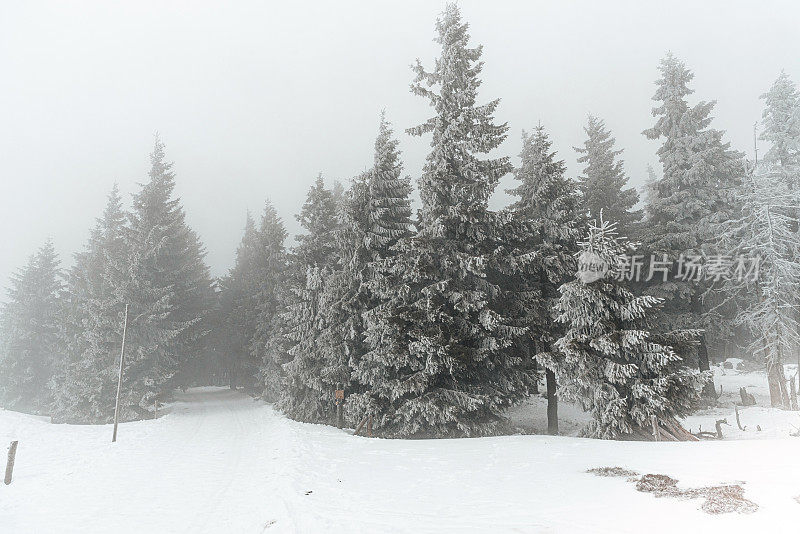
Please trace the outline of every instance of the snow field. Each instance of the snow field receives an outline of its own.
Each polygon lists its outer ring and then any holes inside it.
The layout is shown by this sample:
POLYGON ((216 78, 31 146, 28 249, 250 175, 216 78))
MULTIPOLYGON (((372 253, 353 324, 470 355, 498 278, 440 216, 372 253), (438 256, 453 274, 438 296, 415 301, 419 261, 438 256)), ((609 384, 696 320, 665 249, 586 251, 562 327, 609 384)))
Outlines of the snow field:
POLYGON ((121 424, 118 443, 110 444, 111 426, 50 425, 41 418, 0 410, 0 440, 20 439, 13 484, 0 487, 0 532, 19 533, 222 533, 286 533, 553 532, 693 532, 702 528, 709 532, 755 532, 771 527, 785 532, 800 511, 800 462, 796 461, 799 438, 691 443, 639 443, 528 435, 456 440, 390 440, 356 437, 331 427, 288 421, 267 405, 223 388, 198 388, 181 395, 159 420, 121 424), (756 514, 711 516, 699 510, 700 500, 680 501, 637 492, 624 478, 604 478, 585 473, 587 468, 618 465, 643 473, 664 473, 678 479, 682 488, 729 482, 744 482, 745 496, 760 506, 756 514))

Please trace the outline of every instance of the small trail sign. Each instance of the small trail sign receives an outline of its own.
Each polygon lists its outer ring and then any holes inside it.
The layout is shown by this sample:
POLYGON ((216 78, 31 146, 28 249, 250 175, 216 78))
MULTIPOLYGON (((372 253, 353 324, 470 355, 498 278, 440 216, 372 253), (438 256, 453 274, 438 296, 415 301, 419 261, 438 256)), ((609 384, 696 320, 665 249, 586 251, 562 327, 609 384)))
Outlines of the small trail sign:
POLYGON ((340 400, 344 400, 344 390, 342 389, 339 389, 335 390, 335 400, 340 401, 340 400))

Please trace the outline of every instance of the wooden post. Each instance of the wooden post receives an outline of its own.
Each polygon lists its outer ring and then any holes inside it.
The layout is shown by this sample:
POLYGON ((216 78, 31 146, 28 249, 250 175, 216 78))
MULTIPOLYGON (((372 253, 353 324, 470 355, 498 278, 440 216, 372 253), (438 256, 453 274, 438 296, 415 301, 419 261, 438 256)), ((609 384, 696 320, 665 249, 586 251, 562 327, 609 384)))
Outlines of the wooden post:
POLYGON ((360 433, 365 424, 367 423, 369 416, 365 416, 357 426, 355 430, 353 435, 356 436, 360 433))
POLYGON ((343 426, 343 412, 344 394, 342 383, 337 383, 337 389, 335 393, 336 405, 336 425, 340 430, 343 426))
POLYGON ((369 416, 368 424, 367 425, 368 437, 373 437, 373 417, 369 416))
POLYGON ((125 310, 123 328, 123 332, 121 350, 118 379, 118 384, 116 396, 112 442, 116 442, 118 426, 119 409, 120 397, 124 363, 124 353, 126 336, 128 309, 128 304, 125 304, 125 310))
POLYGON ((153 418, 156 419, 157 419, 158 415, 158 401, 156 398, 154 401, 154 414, 153 418))
POLYGON ((5 476, 4 481, 5 485, 9 485, 12 480, 13 469, 15 460, 15 456, 18 444, 17 440, 11 442, 8 452, 7 464, 5 472, 5 476))
POLYGON ((545 370, 546 377, 547 409, 548 435, 558 435, 559 431, 558 424, 558 401, 556 393, 556 377, 554 372, 550 368, 545 370))

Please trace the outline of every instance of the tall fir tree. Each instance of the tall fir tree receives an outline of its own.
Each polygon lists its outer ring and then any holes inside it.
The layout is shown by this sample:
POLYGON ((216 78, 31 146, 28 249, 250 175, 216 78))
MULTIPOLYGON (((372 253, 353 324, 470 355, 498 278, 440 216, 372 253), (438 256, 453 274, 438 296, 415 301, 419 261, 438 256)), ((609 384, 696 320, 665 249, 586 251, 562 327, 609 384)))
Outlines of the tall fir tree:
POLYGON ((790 187, 796 187, 800 182, 800 95, 795 84, 786 73, 782 71, 768 92, 760 96, 765 102, 765 108, 762 115, 762 123, 763 129, 759 138, 770 143, 770 147, 762 159, 772 166, 772 172, 780 172, 790 187))
POLYGON ((513 340, 525 331, 498 312, 502 290, 495 281, 495 272, 502 271, 510 260, 503 246, 503 216, 489 211, 487 202, 501 176, 511 169, 507 158, 481 159, 478 155, 489 153, 506 138, 507 125, 495 125, 493 115, 499 100, 477 106, 476 101, 482 67, 481 47, 469 48, 468 27, 454 4, 448 4, 436 27, 441 53, 432 72, 427 72, 418 61, 414 69, 416 77, 411 90, 429 101, 436 115, 409 132, 415 135, 432 134, 431 148, 419 184, 422 205, 417 236, 400 240, 396 246, 398 254, 389 265, 390 291, 379 296, 390 301, 371 327, 373 374, 383 378, 370 389, 371 403, 378 415, 374 423, 387 436, 443 436, 492 434, 504 423, 503 411, 526 395, 530 382, 529 370, 519 356, 507 349, 513 340))
POLYGON ((319 392, 322 399, 327 398, 326 409, 331 409, 331 395, 334 390, 343 388, 351 393, 355 391, 351 384, 351 370, 366 351, 364 343, 364 328, 362 312, 370 307, 370 295, 363 282, 366 269, 371 258, 370 250, 367 244, 370 199, 369 194, 369 172, 356 176, 340 201, 338 216, 337 246, 338 266, 328 272, 323 282, 319 317, 320 333, 314 353, 319 369, 319 392))
MULTIPOLYGON (((652 295, 665 300, 661 322, 669 329, 702 326, 707 330, 714 327, 703 304, 703 296, 709 284, 706 280, 679 279, 675 264, 680 268, 682 254, 685 259, 713 254, 717 224, 730 218, 735 208, 735 191, 744 171, 742 155, 730 149, 729 143, 723 141, 723 132, 709 127, 714 102, 701 102, 690 108, 685 98, 693 92, 688 85, 695 75, 679 60, 669 53, 660 63, 661 76, 653 99, 658 103, 652 114, 658 118, 654 127, 643 132, 647 138, 663 142, 657 152, 663 168, 663 175, 654 185, 653 194, 646 208, 646 218, 642 238, 644 249, 658 257, 666 256, 675 262, 667 280, 655 276, 646 290, 652 295)), ((702 371, 710 369, 706 338, 703 333, 697 351, 698 368, 702 371)), ((716 398, 713 381, 709 381, 704 391, 707 400, 716 398)))
POLYGON ((558 322, 566 326, 566 333, 554 344, 564 358, 559 362, 558 373, 565 397, 581 404, 594 418, 585 431, 588 436, 606 439, 633 438, 653 438, 652 418, 656 417, 663 431, 678 439, 687 436, 675 418, 688 415, 698 399, 699 390, 707 376, 689 369, 671 345, 687 345, 699 332, 687 330, 655 335, 649 331, 648 316, 652 308, 661 303, 660 299, 647 295, 636 297, 620 280, 620 269, 629 250, 624 240, 616 239, 614 225, 600 221, 599 225, 590 225, 587 239, 581 243, 582 251, 580 261, 584 265, 605 266, 607 270, 598 272, 597 279, 582 279, 583 273, 560 289, 561 295, 556 307, 558 322))
POLYGON ((258 236, 254 221, 248 210, 246 217, 244 233, 236 252, 235 264, 228 274, 219 279, 220 295, 219 294, 221 319, 217 326, 224 331, 219 333, 226 341, 226 353, 224 359, 224 366, 231 389, 235 389, 250 377, 254 377, 256 372, 251 359, 250 345, 254 337, 258 321, 256 307, 255 294, 258 289, 257 279, 255 275, 258 259, 258 236))
POLYGON ((4 303, 0 317, 0 402, 5 408, 34 413, 48 413, 51 401, 50 381, 59 365, 61 359, 59 336, 62 308, 62 284, 58 258, 52 241, 48 240, 28 261, 26 265, 12 276, 8 294, 8 301, 4 303))
POLYGON ((274 400, 280 388, 280 376, 279 365, 268 348, 272 341, 274 324, 282 302, 287 263, 285 247, 286 231, 282 221, 271 203, 267 202, 258 228, 248 212, 244 234, 236 255, 235 265, 228 275, 220 280, 223 319, 220 324, 230 342, 226 361, 231 389, 238 384, 257 393, 269 400, 274 400))
POLYGON ((394 248, 398 241, 412 235, 411 206, 411 179, 403 175, 397 140, 393 138, 391 127, 382 112, 377 137, 374 146, 374 162, 370 171, 355 181, 352 188, 342 235, 346 258, 340 276, 344 284, 338 307, 345 313, 336 324, 351 374, 345 413, 348 420, 353 423, 364 416, 377 414, 369 393, 383 378, 373 372, 383 366, 372 359, 382 355, 371 350, 367 330, 370 317, 374 320, 382 311, 385 301, 380 295, 391 291, 386 270, 397 254, 394 248))
MULTIPOLYGON (((753 189, 744 191, 745 198, 758 191, 767 196, 759 202, 775 204, 775 199, 779 197, 782 207, 778 210, 780 216, 789 218, 789 227, 785 229, 794 233, 790 241, 798 242, 800 229, 800 198, 792 194, 800 187, 800 95, 794 82, 783 70, 768 92, 760 96, 765 102, 765 108, 762 114, 762 130, 760 139, 768 142, 770 146, 763 158, 763 168, 757 168, 753 177, 754 183, 753 189), (777 187, 771 193, 758 184, 773 184, 777 187)), ((777 383, 782 375, 782 361, 792 353, 800 364, 800 343, 795 342, 792 347, 780 346, 781 358, 776 358, 776 349, 767 352, 769 365, 770 389, 773 404, 777 404, 777 394, 780 390, 777 383)), ((794 312, 791 318, 781 317, 791 322, 800 321, 800 313, 794 312)), ((794 296, 794 286, 788 286, 787 295, 794 296)), ((796 255, 792 260, 794 264, 800 264, 800 255, 796 255)), ((780 256, 781 261, 790 261, 784 254, 780 256)), ((774 241, 769 241, 769 247, 774 247, 774 241)), ((764 339, 759 334, 755 340, 764 339)), ((793 253, 798 254, 798 250, 794 249, 793 253)), ((799 303, 795 300, 795 307, 799 303)))
POLYGON ((122 405, 125 417, 146 416, 156 400, 168 398, 175 386, 186 387, 192 378, 193 358, 206 349, 203 344, 207 326, 204 321, 213 302, 212 286, 208 270, 203 261, 204 252, 198 237, 186 224, 184 212, 178 199, 173 197, 175 184, 172 163, 166 162, 163 142, 156 138, 148 181, 134 197, 125 238, 128 255, 127 262, 119 267, 124 282, 119 289, 125 302, 129 304, 128 334, 122 405))
POLYGON ((65 354, 54 384, 53 418, 62 421, 88 423, 109 422, 113 416, 117 378, 117 366, 122 333, 124 304, 118 289, 120 283, 116 267, 127 261, 124 239, 125 215, 116 183, 109 195, 107 204, 83 251, 75 254, 75 262, 68 274, 62 342, 65 354))
POLYGON ((287 300, 286 309, 280 314, 276 327, 279 337, 274 341, 276 352, 274 357, 284 360, 283 369, 285 375, 277 406, 292 419, 308 422, 320 422, 330 420, 330 394, 321 380, 321 360, 317 357, 318 340, 323 328, 320 312, 320 306, 325 279, 340 266, 336 238, 339 226, 337 201, 332 191, 326 188, 320 174, 310 189, 301 211, 297 218, 306 233, 296 236, 297 244, 289 258, 288 282, 292 294, 287 300))
POLYGON ((288 235, 283 222, 272 204, 268 202, 263 212, 257 234, 258 254, 255 294, 256 327, 251 338, 249 349, 251 354, 259 364, 257 376, 260 389, 264 398, 270 401, 276 400, 279 396, 283 380, 284 352, 281 347, 279 326, 281 313, 288 294, 286 286, 288 278, 288 260, 285 244, 288 235))
POLYGON ((784 372, 784 365, 800 342, 800 323, 796 312, 800 296, 800 243, 797 238, 799 193, 787 180, 779 160, 761 162, 740 188, 742 210, 740 216, 721 226, 721 247, 734 262, 727 277, 723 281, 723 290, 738 303, 735 321, 748 328, 752 335, 752 341, 749 347, 753 354, 764 358, 771 403, 773 407, 791 408, 784 372))
POLYGON ((296 217, 301 226, 307 232, 296 236, 297 245, 294 250, 297 265, 301 266, 300 272, 304 272, 306 267, 315 265, 321 268, 332 264, 335 257, 336 247, 335 233, 337 226, 336 222, 337 212, 343 193, 335 193, 326 187, 320 173, 307 194, 307 198, 300 212, 296 217))
POLYGON ((517 248, 533 258, 514 279, 516 293, 512 299, 514 313, 529 329, 528 334, 516 343, 522 353, 542 364, 545 369, 548 401, 548 432, 558 434, 556 383, 556 371, 558 356, 551 345, 560 335, 561 327, 554 320, 552 309, 558 297, 558 289, 576 270, 575 254, 585 218, 581 208, 575 182, 565 176, 566 167, 563 161, 557 159, 550 140, 543 126, 539 125, 531 135, 523 132, 523 147, 520 155, 521 163, 514 173, 519 185, 507 192, 518 198, 509 208, 515 220, 528 227, 516 236, 517 248))
POLYGON ((642 219, 643 211, 634 209, 639 200, 639 195, 635 188, 626 188, 628 180, 623 167, 624 163, 619 157, 623 151, 614 149, 615 141, 602 119, 590 115, 584 130, 587 136, 583 146, 574 148, 580 154, 577 161, 586 165, 578 179, 578 185, 582 195, 582 201, 590 217, 599 219, 601 211, 605 219, 617 221, 619 232, 623 235, 630 236, 636 223, 642 219))

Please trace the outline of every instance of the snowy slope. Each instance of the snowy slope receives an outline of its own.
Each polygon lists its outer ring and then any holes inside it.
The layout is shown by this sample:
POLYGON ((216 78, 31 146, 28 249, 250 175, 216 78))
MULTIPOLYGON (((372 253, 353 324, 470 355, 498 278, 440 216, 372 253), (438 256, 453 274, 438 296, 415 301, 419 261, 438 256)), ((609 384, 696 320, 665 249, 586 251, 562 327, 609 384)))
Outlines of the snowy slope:
POLYGON ((271 407, 229 390, 199 387, 181 396, 159 420, 121 424, 118 443, 110 444, 111 426, 51 425, 39 418, 0 410, 0 443, 20 439, 14 483, 0 487, 0 533, 200 533, 235 533, 532 532, 726 532, 792 531, 800 510, 800 462, 796 459, 800 438, 690 443, 622 443, 565 437, 519 436, 474 439, 405 441, 362 438, 328 427, 295 423, 275 413, 271 407), (688 487, 743 480, 746 497, 761 507, 755 514, 708 515, 700 510, 700 500, 675 500, 638 492, 623 478, 604 478, 585 473, 587 468, 618 465, 644 473, 666 473, 688 487))

